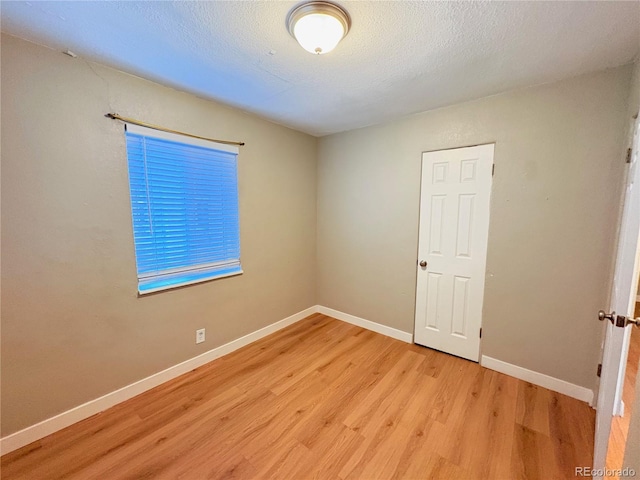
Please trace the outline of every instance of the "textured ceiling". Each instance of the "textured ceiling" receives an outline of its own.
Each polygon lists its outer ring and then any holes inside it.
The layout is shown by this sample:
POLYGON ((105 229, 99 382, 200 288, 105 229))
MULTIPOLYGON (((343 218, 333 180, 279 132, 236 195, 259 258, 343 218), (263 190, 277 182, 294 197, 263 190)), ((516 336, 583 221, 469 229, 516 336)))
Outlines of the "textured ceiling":
POLYGON ((318 57, 305 52, 289 35, 285 26, 286 13, 297 3, 288 1, 145 2, 1 2, 1 31, 61 50, 70 49, 83 58, 109 65, 124 71, 250 111, 296 129, 319 136, 391 120, 401 116, 525 86, 547 82, 632 61, 640 47, 640 2, 408 2, 340 1, 352 17, 352 30, 332 53, 318 57))

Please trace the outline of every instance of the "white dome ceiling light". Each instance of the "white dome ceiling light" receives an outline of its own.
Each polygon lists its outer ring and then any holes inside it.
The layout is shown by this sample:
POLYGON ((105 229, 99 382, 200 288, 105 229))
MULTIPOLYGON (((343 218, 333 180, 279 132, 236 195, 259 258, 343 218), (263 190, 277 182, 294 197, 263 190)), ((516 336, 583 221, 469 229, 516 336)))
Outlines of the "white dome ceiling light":
POLYGON ((318 55, 327 53, 334 49, 337 45, 348 33, 351 22, 348 13, 337 5, 323 1, 311 1, 300 4, 287 15, 287 25, 289 32, 306 51, 318 55))

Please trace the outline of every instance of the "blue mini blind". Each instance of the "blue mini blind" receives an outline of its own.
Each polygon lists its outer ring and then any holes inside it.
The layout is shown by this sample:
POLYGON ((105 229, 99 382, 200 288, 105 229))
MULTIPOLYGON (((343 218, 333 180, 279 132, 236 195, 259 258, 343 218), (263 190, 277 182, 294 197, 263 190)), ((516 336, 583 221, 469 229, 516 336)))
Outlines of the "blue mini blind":
POLYGON ((126 134, 134 237, 139 293, 145 293, 241 273, 237 173, 237 148, 184 136, 162 132, 127 123, 126 134))

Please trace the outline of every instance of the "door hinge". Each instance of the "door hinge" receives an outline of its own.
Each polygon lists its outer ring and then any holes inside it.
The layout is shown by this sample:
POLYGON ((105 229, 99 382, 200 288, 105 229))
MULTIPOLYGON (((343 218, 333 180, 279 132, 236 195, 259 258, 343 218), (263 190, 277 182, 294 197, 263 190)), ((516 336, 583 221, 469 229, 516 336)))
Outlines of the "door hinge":
POLYGON ((482 338, 482 328, 480 328, 479 337, 482 338))
POLYGON ((600 377, 601 377, 602 369, 602 364, 598 364, 597 369, 597 376, 600 377))
POLYGON ((496 175, 495 174, 495 164, 492 164, 492 176, 496 175))
POLYGON ((628 148, 626 154, 626 163, 631 163, 632 148, 628 148))

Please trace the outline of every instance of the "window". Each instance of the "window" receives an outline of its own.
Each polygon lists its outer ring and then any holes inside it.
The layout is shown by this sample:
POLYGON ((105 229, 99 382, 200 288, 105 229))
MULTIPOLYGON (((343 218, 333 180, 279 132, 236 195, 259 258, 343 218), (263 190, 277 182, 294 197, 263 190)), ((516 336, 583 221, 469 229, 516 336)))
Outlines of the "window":
POLYGON ((133 228, 138 279, 138 292, 143 294, 227 276, 241 274, 237 176, 237 148, 213 142, 155 130, 131 124, 126 124, 126 138, 131 197, 133 228))

